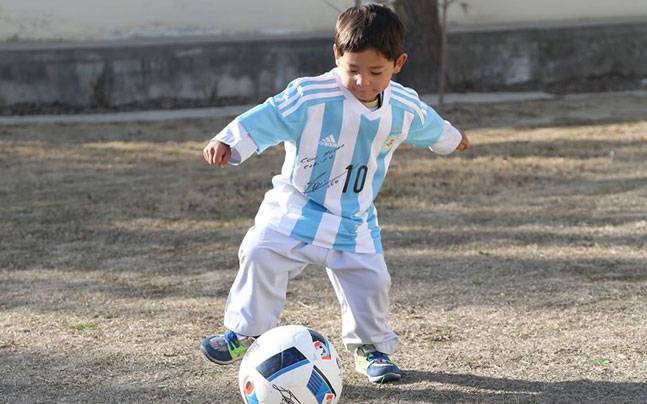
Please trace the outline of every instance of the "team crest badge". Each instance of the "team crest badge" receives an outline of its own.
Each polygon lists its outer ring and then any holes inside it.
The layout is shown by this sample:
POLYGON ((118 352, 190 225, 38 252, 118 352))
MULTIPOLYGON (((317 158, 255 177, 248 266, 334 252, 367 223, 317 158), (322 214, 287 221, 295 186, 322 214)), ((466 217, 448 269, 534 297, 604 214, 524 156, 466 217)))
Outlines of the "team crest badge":
POLYGON ((393 146, 399 135, 395 136, 393 136, 388 138, 385 142, 383 148, 387 151, 389 151, 393 146))

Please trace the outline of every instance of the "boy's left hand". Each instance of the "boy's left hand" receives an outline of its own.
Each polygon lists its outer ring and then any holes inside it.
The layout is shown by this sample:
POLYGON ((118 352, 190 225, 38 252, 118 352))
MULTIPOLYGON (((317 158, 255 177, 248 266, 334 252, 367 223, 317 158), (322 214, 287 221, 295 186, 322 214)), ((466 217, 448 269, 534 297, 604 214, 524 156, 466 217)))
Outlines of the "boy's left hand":
POLYGON ((469 148, 470 144, 470 142, 466 135, 465 135, 463 131, 459 130, 459 133, 460 131, 462 137, 461 141, 457 147, 456 150, 461 151, 461 152, 466 150, 469 148))

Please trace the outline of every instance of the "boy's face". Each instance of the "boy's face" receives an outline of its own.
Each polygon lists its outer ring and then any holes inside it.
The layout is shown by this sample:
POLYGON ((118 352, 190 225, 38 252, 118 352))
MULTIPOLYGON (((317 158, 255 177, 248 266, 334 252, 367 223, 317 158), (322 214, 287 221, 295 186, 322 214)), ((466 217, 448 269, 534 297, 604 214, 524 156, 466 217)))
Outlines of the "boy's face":
POLYGON ((361 101, 368 102, 375 100, 378 96, 388 85, 393 75, 399 73, 407 58, 407 54, 402 54, 394 61, 388 60, 384 55, 372 48, 368 48, 362 51, 356 52, 347 52, 341 55, 333 44, 336 63, 339 68, 339 75, 342 81, 343 86, 349 90, 353 95, 361 101))

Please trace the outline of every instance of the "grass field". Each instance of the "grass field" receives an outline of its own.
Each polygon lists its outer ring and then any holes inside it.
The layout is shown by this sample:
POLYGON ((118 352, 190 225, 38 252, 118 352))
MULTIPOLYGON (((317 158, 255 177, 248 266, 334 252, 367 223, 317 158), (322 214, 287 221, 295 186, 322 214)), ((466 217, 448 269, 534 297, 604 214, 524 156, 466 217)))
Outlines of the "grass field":
MULTIPOLYGON (((393 356, 405 372, 401 383, 375 387, 351 370, 352 356, 341 347, 338 305, 322 269, 312 266, 290 284, 289 301, 280 323, 301 323, 321 330, 341 351, 346 370, 342 403, 550 402, 647 402, 647 96, 603 95, 509 104, 455 106, 446 115, 469 132, 474 147, 464 154, 442 157, 406 146, 397 151, 378 203, 387 261, 393 278, 391 325, 402 338, 403 348, 393 356)), ((227 122, 221 120, 191 120, 156 123, 0 126, 0 403, 92 402, 238 403, 237 367, 218 367, 203 359, 198 347, 202 337, 221 329, 223 305, 237 269, 237 248, 283 158, 279 147, 236 168, 214 169, 201 161, 201 149, 207 139, 227 122)))

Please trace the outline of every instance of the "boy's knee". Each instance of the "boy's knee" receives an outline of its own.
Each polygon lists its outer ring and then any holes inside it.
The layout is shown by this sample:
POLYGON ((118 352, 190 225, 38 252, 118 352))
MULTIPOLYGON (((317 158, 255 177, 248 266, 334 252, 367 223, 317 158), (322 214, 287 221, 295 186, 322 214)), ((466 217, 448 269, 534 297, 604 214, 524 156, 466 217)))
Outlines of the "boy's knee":
POLYGON ((378 272, 374 272, 372 277, 367 277, 366 282, 370 285, 366 285, 374 289, 390 289, 391 283, 391 277, 387 271, 382 271, 378 272))
POLYGON ((263 247, 257 244, 249 244, 247 245, 242 245, 239 251, 239 259, 241 263, 248 262, 266 262, 270 261, 275 252, 265 247, 263 247))

